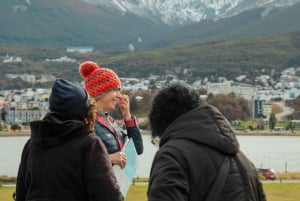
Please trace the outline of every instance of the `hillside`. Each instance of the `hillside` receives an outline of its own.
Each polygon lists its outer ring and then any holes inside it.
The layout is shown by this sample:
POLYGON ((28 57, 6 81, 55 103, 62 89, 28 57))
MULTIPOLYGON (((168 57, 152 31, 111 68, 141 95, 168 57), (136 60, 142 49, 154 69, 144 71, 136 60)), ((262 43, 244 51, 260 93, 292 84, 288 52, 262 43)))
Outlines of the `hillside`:
POLYGON ((148 74, 166 74, 167 70, 174 69, 179 66, 182 69, 186 68, 192 70, 194 77, 215 76, 224 76, 229 78, 233 78, 242 74, 247 74, 251 77, 261 73, 263 68, 267 75, 274 69, 278 72, 285 68, 293 66, 300 66, 300 32, 292 32, 294 33, 271 37, 261 37, 249 39, 218 41, 195 45, 185 46, 180 46, 143 52, 139 52, 98 60, 102 64, 117 69, 122 75, 135 76, 139 77, 148 74))
POLYGON ((190 79, 198 77, 202 78, 212 76, 223 76, 232 79, 244 73, 250 77, 254 77, 263 73, 270 75, 272 70, 278 73, 286 68, 300 66, 300 32, 292 32, 294 33, 271 37, 262 37, 249 39, 235 40, 227 40, 188 46, 180 46, 169 48, 157 49, 149 51, 143 51, 128 53, 114 52, 96 51, 91 54, 80 54, 66 53, 66 49, 27 48, 23 46, 12 47, 10 46, 0 46, 0 56, 4 56, 16 52, 12 55, 23 57, 22 63, 0 63, 0 74, 1 86, 7 86, 7 83, 3 76, 8 73, 29 73, 38 75, 43 74, 51 74, 57 77, 62 77, 79 82, 81 79, 78 73, 78 63, 61 63, 45 62, 45 58, 57 58, 66 55, 71 58, 76 58, 77 62, 81 62, 87 60, 93 60, 97 62, 102 66, 111 68, 117 71, 120 77, 147 77, 151 74, 163 75, 175 73, 177 69, 187 69, 191 72, 190 79))

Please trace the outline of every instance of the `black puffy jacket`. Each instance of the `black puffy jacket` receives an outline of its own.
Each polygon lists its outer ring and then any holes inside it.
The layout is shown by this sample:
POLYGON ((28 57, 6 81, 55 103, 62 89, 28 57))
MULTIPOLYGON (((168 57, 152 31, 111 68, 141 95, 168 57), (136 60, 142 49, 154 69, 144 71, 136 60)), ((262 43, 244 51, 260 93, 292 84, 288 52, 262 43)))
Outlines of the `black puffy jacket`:
POLYGON ((149 186, 147 194, 149 201, 172 201, 176 200, 185 201, 204 201, 208 194, 217 176, 225 156, 230 156, 230 169, 223 189, 219 201, 266 201, 261 182, 259 180, 254 166, 240 150, 238 141, 228 122, 220 112, 215 108, 211 106, 203 106, 195 109, 183 115, 174 121, 165 131, 162 136, 160 143, 160 147, 154 159, 150 174, 149 186))

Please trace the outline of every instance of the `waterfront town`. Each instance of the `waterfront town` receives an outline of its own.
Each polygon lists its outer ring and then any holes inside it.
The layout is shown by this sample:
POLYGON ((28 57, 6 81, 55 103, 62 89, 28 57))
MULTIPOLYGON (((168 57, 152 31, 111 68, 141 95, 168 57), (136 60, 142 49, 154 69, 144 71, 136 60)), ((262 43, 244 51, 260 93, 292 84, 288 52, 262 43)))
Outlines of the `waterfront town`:
MULTIPOLYGON (((277 99, 282 101, 296 99, 300 94, 300 67, 292 67, 282 71, 279 80, 274 80, 268 75, 263 74, 255 79, 256 86, 248 84, 244 81, 248 79, 246 75, 241 75, 234 80, 228 80, 224 77, 220 77, 215 81, 210 81, 208 77, 191 83, 192 87, 205 89, 207 93, 201 96, 202 100, 206 98, 208 94, 227 94, 232 92, 235 93, 236 97, 242 97, 248 102, 248 106, 251 112, 249 119, 254 119, 262 115, 268 118, 272 109, 270 101, 277 99)), ((48 110, 48 98, 50 93, 50 89, 34 88, 29 88, 21 90, 0 90, 0 108, 2 124, 21 124, 42 118, 48 110)), ((161 76, 157 75, 152 75, 147 78, 140 79, 138 78, 121 78, 122 84, 122 90, 130 90, 134 91, 149 90, 155 85, 156 88, 164 87, 169 83, 179 80, 176 75, 161 76)), ((54 81, 55 77, 51 75, 47 75, 39 76, 40 80, 36 80, 35 75, 25 74, 7 74, 6 77, 12 79, 18 77, 27 82, 37 82, 54 81)), ((141 99, 144 97, 136 97, 141 99)), ((80 85, 81 83, 76 83, 80 85)))

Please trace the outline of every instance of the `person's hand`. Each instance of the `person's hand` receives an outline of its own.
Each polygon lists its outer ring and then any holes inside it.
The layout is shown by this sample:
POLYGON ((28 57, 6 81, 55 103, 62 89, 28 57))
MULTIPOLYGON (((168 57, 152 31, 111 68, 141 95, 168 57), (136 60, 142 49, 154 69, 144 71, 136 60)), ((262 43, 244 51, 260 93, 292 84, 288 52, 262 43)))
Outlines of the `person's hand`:
POLYGON ((122 114, 124 119, 126 120, 131 119, 130 106, 129 96, 127 95, 121 95, 119 99, 119 108, 122 114))
POLYGON ((110 154, 109 157, 112 163, 112 164, 117 165, 118 165, 123 169, 126 165, 127 158, 125 153, 121 152, 115 152, 117 153, 110 154))

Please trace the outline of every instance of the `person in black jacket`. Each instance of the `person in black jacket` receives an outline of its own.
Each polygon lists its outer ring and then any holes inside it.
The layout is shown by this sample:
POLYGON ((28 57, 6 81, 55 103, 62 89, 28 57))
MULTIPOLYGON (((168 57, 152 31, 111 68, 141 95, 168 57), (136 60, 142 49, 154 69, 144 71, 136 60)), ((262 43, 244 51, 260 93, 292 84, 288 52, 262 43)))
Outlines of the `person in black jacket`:
POLYGON ((127 157, 122 150, 123 146, 128 138, 132 138, 137 154, 139 155, 143 153, 143 143, 141 134, 136 121, 135 117, 131 115, 130 108, 130 103, 128 95, 121 94, 121 81, 115 72, 108 68, 99 67, 97 63, 91 61, 87 61, 80 64, 79 71, 84 80, 85 89, 86 89, 90 97, 95 99, 97 104, 97 114, 95 126, 95 131, 104 143, 108 151, 111 161, 113 165, 118 165, 123 169, 126 165, 127 157), (124 119, 124 124, 126 128, 125 132, 115 121, 109 113, 117 108, 117 104, 124 119))
POLYGON ((254 166, 251 162, 240 150, 238 141, 226 118, 221 114, 217 108, 209 105, 201 105, 199 99, 199 95, 195 89, 183 82, 178 82, 160 90, 154 97, 149 115, 149 121, 152 131, 152 135, 153 141, 159 142, 159 148, 154 158, 151 169, 147 194, 149 201, 172 201, 176 200, 185 201, 206 201, 209 194, 217 194, 213 187, 225 157, 228 158, 228 173, 219 175, 224 179, 224 184, 220 187, 220 194, 215 201, 264 201, 266 200, 264 191, 254 166))
POLYGON ((95 116, 95 103, 89 102, 87 93, 83 88, 63 79, 56 79, 52 88, 49 100, 49 106, 50 112, 41 120, 30 122, 31 136, 25 145, 22 154, 19 168, 17 178, 15 198, 18 201, 33 201, 37 200, 42 201, 97 201, 102 200, 119 201, 123 199, 112 168, 107 151, 102 141, 93 133, 95 116))

